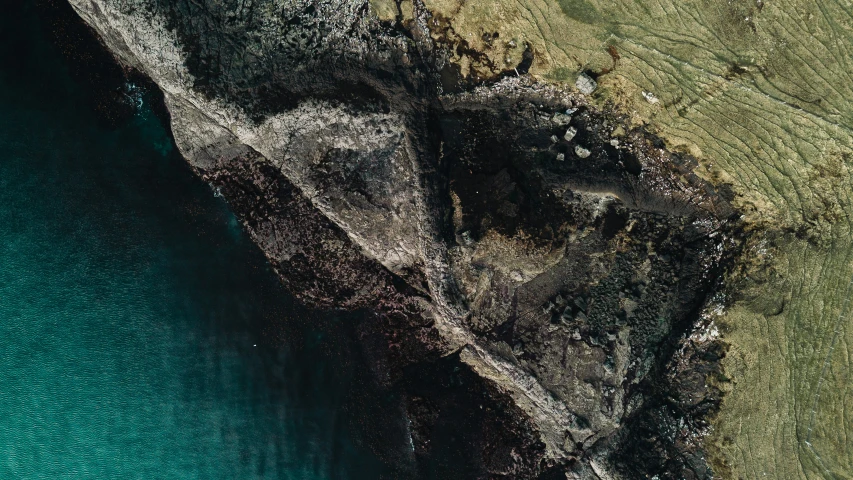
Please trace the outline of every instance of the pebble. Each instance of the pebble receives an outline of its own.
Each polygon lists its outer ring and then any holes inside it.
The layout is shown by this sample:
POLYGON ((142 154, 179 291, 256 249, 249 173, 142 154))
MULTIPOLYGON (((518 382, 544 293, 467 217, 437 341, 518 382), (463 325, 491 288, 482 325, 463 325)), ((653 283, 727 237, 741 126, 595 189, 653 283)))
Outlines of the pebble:
POLYGON ((650 92, 643 91, 642 94, 646 101, 651 104, 655 104, 659 103, 659 100, 654 93, 650 92))
POLYGON ((575 153, 578 157, 583 158, 587 158, 591 155, 591 151, 579 145, 578 144, 575 148, 575 153))

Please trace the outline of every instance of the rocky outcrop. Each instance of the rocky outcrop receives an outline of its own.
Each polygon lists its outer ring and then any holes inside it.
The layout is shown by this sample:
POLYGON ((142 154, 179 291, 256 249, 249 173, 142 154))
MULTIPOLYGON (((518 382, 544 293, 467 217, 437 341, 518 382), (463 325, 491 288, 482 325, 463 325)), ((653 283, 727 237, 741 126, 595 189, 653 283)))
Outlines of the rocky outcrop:
POLYGON ((702 382, 722 353, 713 338, 701 337, 712 302, 727 256, 736 249, 729 202, 693 174, 690 157, 666 151, 656 139, 613 112, 591 107, 583 94, 540 84, 524 76, 527 50, 518 65, 474 78, 448 67, 449 47, 433 30, 441 24, 417 1, 395 21, 380 22, 364 1, 69 0, 121 62, 146 74, 162 89, 176 143, 190 164, 225 198, 291 290, 304 301, 327 308, 370 308, 375 314, 375 330, 387 340, 381 348, 391 376, 407 393, 415 456, 428 460, 434 432, 446 429, 457 398, 460 410, 470 409, 476 426, 465 438, 474 458, 472 474, 516 479, 558 474, 572 478, 617 478, 656 474, 708 478, 696 438, 718 394, 702 382), (629 462, 637 434, 657 453, 659 461, 629 462))

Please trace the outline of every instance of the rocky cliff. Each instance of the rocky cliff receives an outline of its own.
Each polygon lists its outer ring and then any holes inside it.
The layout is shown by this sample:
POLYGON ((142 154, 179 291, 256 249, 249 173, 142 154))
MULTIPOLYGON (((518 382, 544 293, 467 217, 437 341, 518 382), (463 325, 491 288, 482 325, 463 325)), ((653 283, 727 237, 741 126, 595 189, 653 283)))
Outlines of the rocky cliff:
POLYGON ((597 86, 594 72, 579 72, 568 87, 543 83, 528 74, 540 53, 515 39, 484 31, 476 40, 460 37, 444 17, 418 1, 372 6, 365 1, 189 0, 69 0, 121 63, 146 75, 162 90, 178 148, 196 171, 226 199, 289 288, 304 301, 324 308, 371 309, 377 366, 384 380, 404 386, 415 458, 427 463, 436 435, 454 415, 475 418, 476 429, 463 435, 477 470, 472 476, 499 478, 712 478, 701 444, 720 393, 709 381, 725 352, 713 323, 723 304, 720 279, 740 244, 732 196, 692 174, 697 162, 688 153, 666 150, 664 142, 615 108, 589 101, 597 86))

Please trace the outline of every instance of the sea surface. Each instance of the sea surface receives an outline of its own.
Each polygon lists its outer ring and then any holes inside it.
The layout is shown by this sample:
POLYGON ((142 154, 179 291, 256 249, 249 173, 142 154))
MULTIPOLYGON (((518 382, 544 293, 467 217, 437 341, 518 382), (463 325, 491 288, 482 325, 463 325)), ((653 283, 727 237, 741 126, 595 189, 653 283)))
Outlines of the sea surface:
POLYGON ((126 96, 133 113, 113 122, 103 120, 89 86, 69 73, 74 67, 55 36, 67 34, 40 15, 33 2, 12 0, 0 17, 0 479, 335 479, 380 478, 392 462, 370 432, 382 422, 396 422, 393 393, 370 388, 368 362, 354 337, 360 316, 321 314, 301 306, 284 291, 223 200, 191 172, 179 155, 162 120, 152 112, 153 95, 144 85, 124 84, 118 94, 126 96))

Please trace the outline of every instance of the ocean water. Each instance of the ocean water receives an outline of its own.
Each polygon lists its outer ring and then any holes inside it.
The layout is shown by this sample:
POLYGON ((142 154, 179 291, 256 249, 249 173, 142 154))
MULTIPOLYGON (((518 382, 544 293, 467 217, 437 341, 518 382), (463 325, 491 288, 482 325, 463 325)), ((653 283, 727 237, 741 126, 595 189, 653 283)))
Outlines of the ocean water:
POLYGON ((223 201, 191 173, 178 154, 163 123, 151 112, 151 95, 138 85, 125 85, 122 94, 133 97, 137 112, 117 125, 105 126, 94 113, 90 92, 70 75, 68 61, 48 35, 44 20, 28 2, 15 2, 0 15, 0 479, 337 479, 378 478, 389 472, 395 447, 379 447, 373 433, 396 423, 394 393, 370 387, 368 364, 354 336, 358 316, 320 314, 299 305, 284 291, 223 201))

